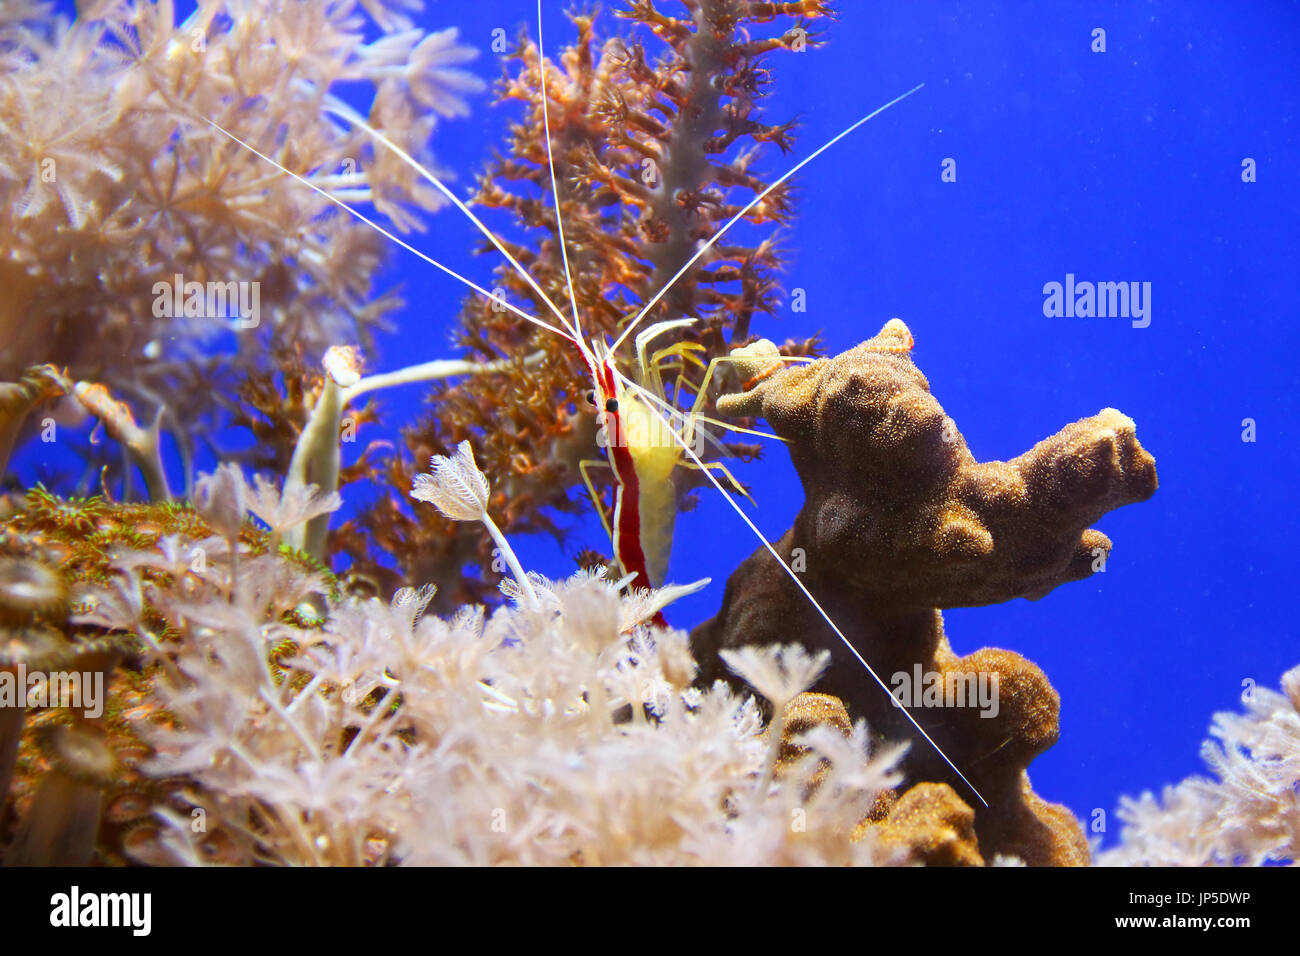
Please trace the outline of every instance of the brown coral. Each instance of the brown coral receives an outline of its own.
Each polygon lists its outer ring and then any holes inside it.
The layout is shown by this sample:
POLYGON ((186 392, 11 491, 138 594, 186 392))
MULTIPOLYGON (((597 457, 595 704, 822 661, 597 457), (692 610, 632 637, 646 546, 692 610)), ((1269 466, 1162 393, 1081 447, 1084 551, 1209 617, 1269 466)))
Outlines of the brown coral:
MULTIPOLYGON (((1062 583, 1086 577, 1103 562, 1111 541, 1088 525, 1112 509, 1150 497, 1158 486, 1153 459, 1136 440, 1133 422, 1112 408, 1075 423, 1010 462, 976 462, 910 356, 911 334, 900 320, 891 320, 875 338, 833 359, 780 370, 748 392, 718 400, 724 413, 763 416, 788 445, 806 492, 805 505, 776 549, 881 677, 897 689, 919 676, 942 689, 966 688, 971 674, 996 690, 997 715, 985 716, 966 699, 938 698, 942 709, 913 705, 908 709, 990 803, 974 813, 980 853, 988 860, 1001 853, 1034 864, 1079 863, 1088 859, 1082 836, 1068 811, 1040 801, 1029 787, 1025 767, 1058 739, 1059 699, 1039 668, 1012 652, 986 649, 958 659, 944 635, 940 609, 1040 598, 1062 583)), ((872 730, 892 740, 915 738, 901 708, 870 679, 770 555, 760 549, 731 575, 719 614, 691 635, 704 680, 727 679, 718 651, 796 638, 832 653, 831 667, 816 689, 843 698, 852 714, 866 717, 872 730)), ((906 760, 907 784, 947 783, 971 803, 975 798, 929 746, 918 741, 906 760)))
POLYGON ((891 808, 885 820, 875 826, 876 833, 884 844, 904 849, 912 861, 931 866, 978 866, 984 864, 974 827, 974 813, 947 784, 920 783, 908 790, 891 808))

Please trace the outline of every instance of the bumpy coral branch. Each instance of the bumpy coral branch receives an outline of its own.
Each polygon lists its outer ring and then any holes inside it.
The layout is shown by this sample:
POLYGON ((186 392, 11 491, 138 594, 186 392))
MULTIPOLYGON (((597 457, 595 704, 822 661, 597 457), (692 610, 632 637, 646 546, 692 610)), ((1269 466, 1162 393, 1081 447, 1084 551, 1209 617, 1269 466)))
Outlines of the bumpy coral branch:
MULTIPOLYGON (((1102 568, 1111 542, 1086 525, 1114 508, 1151 497, 1157 486, 1154 460, 1137 442, 1132 421, 1111 408, 1068 427, 1013 461, 977 463, 910 357, 912 336, 902 321, 891 320, 875 338, 835 358, 771 373, 750 391, 719 400, 722 413, 763 416, 788 446, 806 493, 805 505, 776 548, 882 678, 935 676, 941 687, 971 676, 997 686, 997 712, 988 716, 971 704, 926 711, 918 689, 911 711, 990 803, 974 815, 980 851, 987 860, 1000 853, 1033 863, 1086 861, 1086 845, 1069 811, 1043 802, 1030 790, 1025 767, 1057 739, 1059 700, 1041 670, 1014 653, 989 648, 958 659, 947 645, 939 609, 1042 597, 1057 586, 1102 568)), ((704 679, 726 678, 719 652, 750 643, 766 644, 792 634, 831 651, 833 663, 817 689, 840 697, 878 731, 893 739, 910 739, 909 729, 894 702, 865 674, 767 552, 761 549, 743 563, 729 581, 720 613, 692 634, 704 679)), ((917 746, 907 758, 908 782, 940 782, 966 793, 930 749, 917 746)))
POLYGON ((901 321, 892 319, 877 337, 835 358, 783 371, 743 395, 725 396, 717 403, 722 414, 763 415, 781 437, 791 438, 790 451, 809 496, 795 528, 829 554, 842 555, 837 572, 858 595, 896 607, 946 608, 1000 603, 1016 597, 1040 598, 1062 583, 1086 577, 1103 564, 1110 540, 1087 526, 1116 507, 1148 498, 1157 486, 1153 460, 1137 443, 1133 421, 1112 408, 1073 424, 1012 461, 977 463, 910 358, 911 335, 901 321))

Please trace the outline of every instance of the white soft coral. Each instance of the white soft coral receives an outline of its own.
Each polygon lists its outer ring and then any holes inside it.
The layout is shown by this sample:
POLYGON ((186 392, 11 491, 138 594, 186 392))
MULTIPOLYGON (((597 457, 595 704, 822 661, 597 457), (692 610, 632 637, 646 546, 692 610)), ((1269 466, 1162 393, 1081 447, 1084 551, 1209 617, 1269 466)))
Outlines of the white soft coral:
MULTIPOLYGON (((203 570, 187 574, 185 598, 149 583, 151 612, 163 615, 172 637, 146 651, 161 667, 152 691, 155 704, 175 719, 141 728, 157 753, 144 772, 185 784, 153 828, 134 834, 130 850, 140 861, 308 864, 703 864, 892 862, 893 856, 849 837, 879 791, 895 784, 896 752, 870 756, 862 727, 849 739, 809 734, 807 759, 774 780, 765 772, 769 750, 757 705, 720 683, 706 690, 688 686, 695 669, 685 633, 635 624, 644 596, 625 598, 611 580, 585 572, 560 583, 536 579, 541 600, 495 610, 466 609, 449 619, 421 614, 429 592, 400 591, 391 602, 349 600, 333 606, 321 628, 295 628, 249 599, 268 562, 288 559, 214 550, 203 570), (205 833, 183 825, 196 808, 204 811, 205 833)), ((280 608, 320 588, 315 575, 292 571, 279 575, 280 608)), ((139 561, 123 561, 121 579, 138 582, 149 570, 139 561)), ((113 624, 129 627, 132 603, 119 601, 113 624)))
POLYGON ((1300 667, 1293 668, 1282 677, 1283 694, 1266 688, 1253 689, 1244 714, 1222 712, 1215 716, 1210 739, 1202 745, 1202 756, 1218 778, 1193 777, 1165 789, 1159 801, 1149 792, 1136 799, 1124 798, 1118 815, 1125 824, 1120 845, 1097 858, 1100 865, 1192 866, 1257 865, 1268 862, 1296 862, 1300 848, 1300 667))

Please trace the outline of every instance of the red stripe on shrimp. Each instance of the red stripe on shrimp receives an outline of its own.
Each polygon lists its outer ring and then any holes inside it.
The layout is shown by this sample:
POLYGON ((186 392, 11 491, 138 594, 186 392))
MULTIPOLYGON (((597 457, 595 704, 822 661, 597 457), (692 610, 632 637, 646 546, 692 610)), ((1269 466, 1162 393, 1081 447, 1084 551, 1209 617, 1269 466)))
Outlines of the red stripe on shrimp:
MULTIPOLYGON (((604 412, 606 416, 606 433, 612 437, 607 449, 616 481, 612 527, 615 557, 625 573, 635 575, 629 586, 639 589, 651 589, 652 585, 641 540, 640 487, 633 457, 628 447, 618 406, 616 381, 612 368, 603 364, 599 369, 598 383, 604 395, 609 396, 604 412)), ((658 611, 652 620, 655 625, 666 626, 666 621, 658 611)))
POLYGON ((617 480, 613 526, 615 554, 625 573, 636 575, 630 586, 637 588, 651 588, 651 584, 640 539, 639 484, 631 456, 627 449, 614 446, 609 449, 617 480))

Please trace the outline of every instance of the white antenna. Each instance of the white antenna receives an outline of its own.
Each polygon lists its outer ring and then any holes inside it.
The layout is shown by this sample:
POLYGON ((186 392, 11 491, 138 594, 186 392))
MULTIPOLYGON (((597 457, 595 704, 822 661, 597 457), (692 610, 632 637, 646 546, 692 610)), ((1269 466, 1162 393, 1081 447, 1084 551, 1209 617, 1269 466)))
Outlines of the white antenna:
POLYGON ((581 340, 582 336, 579 312, 567 251, 567 247, 562 220, 561 204, 556 176, 549 123, 548 106, 549 99, 545 65, 542 16, 542 0, 538 0, 538 64, 541 96, 548 164, 551 181, 557 227, 565 274, 572 311, 573 331, 576 339, 581 340))
POLYGON ((873 118, 923 88, 923 82, 874 110, 838 134, 759 193, 708 240, 648 302, 619 335, 610 349, 615 350, 643 319, 648 312, 672 287, 724 234, 770 194, 804 167, 830 148, 873 118))
POLYGON ((568 332, 566 337, 578 339, 576 332, 564 315, 531 276, 506 248, 489 228, 435 175, 394 142, 369 124, 347 105, 330 97, 321 107, 326 111, 332 113, 364 131, 391 151, 403 162, 412 168, 423 178, 435 186, 453 205, 465 215, 506 259, 520 276, 539 297, 568 332))
MULTIPOLYGON (((590 353, 580 335, 576 302, 563 234, 558 191, 551 148, 544 66, 541 45, 541 0, 538 0, 539 28, 539 65, 548 156, 566 276, 573 312, 572 325, 516 259, 479 218, 434 175, 398 145, 370 125, 347 105, 330 98, 323 108, 366 132, 438 189, 495 246, 556 317, 564 331, 526 313, 416 249, 311 181, 287 168, 209 119, 209 125, 267 163, 326 198, 389 240, 533 324, 574 342, 586 358, 590 353)), ((980 793, 908 711, 900 705, 883 682, 790 567, 666 419, 652 406, 659 400, 614 368, 613 372, 625 387, 651 399, 647 406, 778 563, 817 612, 928 743, 985 806, 989 806, 980 793)), ((771 193, 817 157, 876 116, 922 89, 923 82, 869 113, 828 141, 757 195, 708 240, 644 306, 607 349, 611 355, 665 294, 726 232, 771 193)))
MULTIPOLYGON (((562 331, 542 320, 523 311, 504 299, 487 290, 407 243, 327 191, 299 174, 292 171, 211 120, 205 120, 209 125, 248 151, 319 194, 400 247, 408 251, 534 325, 571 340, 575 338, 570 331, 562 331)), ((561 323, 568 329, 567 322, 560 314, 561 323)))

